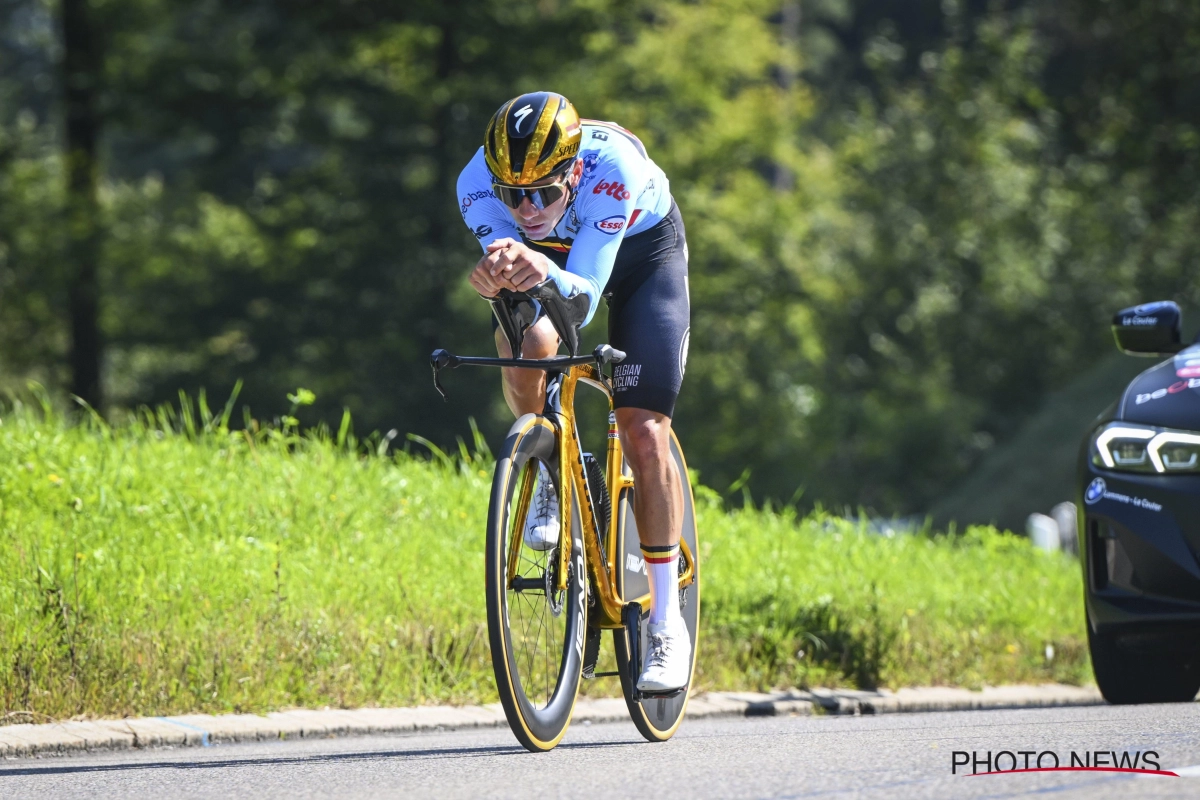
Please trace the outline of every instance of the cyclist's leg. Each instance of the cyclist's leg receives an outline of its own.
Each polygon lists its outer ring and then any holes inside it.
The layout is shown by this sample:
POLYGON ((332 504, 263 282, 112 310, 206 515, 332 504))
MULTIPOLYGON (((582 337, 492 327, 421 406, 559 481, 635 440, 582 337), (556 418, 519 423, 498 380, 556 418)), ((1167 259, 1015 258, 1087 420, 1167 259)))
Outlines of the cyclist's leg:
POLYGON ((622 446, 622 451, 632 470, 637 488, 634 500, 634 512, 642 545, 650 548, 677 546, 679 541, 682 510, 682 485, 670 448, 671 419, 664 414, 641 408, 624 407, 615 409, 622 446))
POLYGON ((652 231, 653 236, 639 241, 641 269, 627 273, 614 289, 610 314, 610 339, 615 347, 626 352, 626 359, 614 368, 614 404, 624 454, 635 476, 634 511, 652 596, 649 625, 650 641, 638 687, 644 691, 668 691, 683 687, 690 679, 691 656, 690 633, 682 619, 677 588, 684 480, 671 453, 671 419, 685 368, 690 315, 687 286, 686 250, 677 209, 652 231))
MULTIPOLYGON (((524 532, 526 545, 536 551, 550 550, 557 545, 559 538, 559 508, 550 472, 543 462, 538 468, 537 487, 524 532)), ((510 409, 518 418, 527 413, 539 414, 543 411, 547 375, 544 371, 514 368, 502 368, 503 394, 510 409)), ((543 315, 526 330, 522 344, 522 356, 533 359, 549 357, 557 352, 559 340, 549 319, 543 315)), ((505 358, 511 358, 511 347, 503 332, 497 325, 494 332, 498 355, 505 358)))
POLYGON ((644 409, 625 407, 616 410, 623 452, 634 476, 636 490, 633 497, 634 514, 651 592, 650 625, 657 626, 682 623, 676 586, 683 503, 681 478, 670 450, 670 418, 660 413, 644 409))
MULTIPOLYGON (((516 417, 529 413, 541 414, 544 404, 546 373, 540 370, 513 368, 502 368, 503 393, 508 405, 516 417)), ((559 340, 548 317, 542 316, 526 330, 522 346, 522 357, 533 359, 547 358, 558 352, 559 340)), ((500 357, 507 358, 512 357, 510 344, 500 328, 496 327, 494 332, 497 350, 500 357)))
POLYGON ((682 501, 681 479, 670 451, 671 420, 685 370, 690 326, 686 250, 682 221, 676 208, 658 227, 637 237, 640 261, 613 290, 609 319, 611 345, 627 353, 625 360, 614 368, 614 402, 623 451, 635 478, 635 515, 642 544, 651 549, 679 544, 682 501))

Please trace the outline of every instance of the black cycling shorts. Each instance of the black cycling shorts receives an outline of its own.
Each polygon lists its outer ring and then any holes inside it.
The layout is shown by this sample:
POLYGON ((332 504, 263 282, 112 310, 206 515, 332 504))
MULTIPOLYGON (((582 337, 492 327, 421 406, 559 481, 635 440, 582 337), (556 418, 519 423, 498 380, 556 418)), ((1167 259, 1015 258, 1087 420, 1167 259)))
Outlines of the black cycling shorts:
MULTIPOLYGON (((690 308, 685 230, 679 210, 673 201, 669 214, 648 230, 625 238, 620 245, 612 273, 603 293, 609 304, 609 344, 626 353, 625 361, 613 367, 614 406, 648 409, 671 417, 681 386, 687 360, 690 328, 690 308)), ((528 243, 531 248, 548 256, 561 268, 565 268, 567 253, 528 243)))

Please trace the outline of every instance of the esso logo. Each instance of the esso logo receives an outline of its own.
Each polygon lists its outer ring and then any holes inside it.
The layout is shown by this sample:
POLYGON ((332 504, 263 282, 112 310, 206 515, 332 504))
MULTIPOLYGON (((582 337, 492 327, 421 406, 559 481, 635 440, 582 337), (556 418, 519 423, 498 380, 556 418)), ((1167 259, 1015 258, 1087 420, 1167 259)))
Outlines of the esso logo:
POLYGON ((1099 501, 1104 495, 1106 491, 1106 483, 1103 478, 1097 477, 1090 483, 1085 492, 1084 498, 1086 504, 1092 505, 1099 501))
POLYGON ((603 233, 610 235, 614 235, 619 232, 624 228, 626 221, 625 215, 615 215, 596 222, 595 221, 594 226, 603 233))

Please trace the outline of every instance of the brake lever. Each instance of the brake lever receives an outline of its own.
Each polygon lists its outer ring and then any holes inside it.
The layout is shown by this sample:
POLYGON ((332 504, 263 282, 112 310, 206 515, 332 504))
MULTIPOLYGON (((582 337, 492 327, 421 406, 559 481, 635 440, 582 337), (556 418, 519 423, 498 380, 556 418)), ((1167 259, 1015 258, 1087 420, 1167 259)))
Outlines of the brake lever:
POLYGON ((444 349, 435 349, 431 355, 430 360, 433 376, 434 386, 442 397, 444 402, 448 402, 448 397, 446 392, 440 382, 439 372, 443 368, 455 369, 460 363, 459 357, 444 349))
POLYGON ((626 357, 626 353, 616 349, 607 344, 600 344, 593 350, 593 358, 595 359, 598 371, 602 371, 602 367, 607 364, 620 364, 626 357))

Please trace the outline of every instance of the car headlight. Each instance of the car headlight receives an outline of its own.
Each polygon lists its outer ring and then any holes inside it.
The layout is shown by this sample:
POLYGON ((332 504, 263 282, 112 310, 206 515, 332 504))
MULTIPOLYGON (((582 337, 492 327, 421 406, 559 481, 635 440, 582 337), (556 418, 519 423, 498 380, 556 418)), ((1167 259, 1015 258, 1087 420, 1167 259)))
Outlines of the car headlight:
POLYGON ((1111 423, 1100 430, 1093 440, 1092 461, 1097 466, 1120 471, 1151 473, 1177 473, 1200 472, 1200 434, 1122 423, 1111 423))

